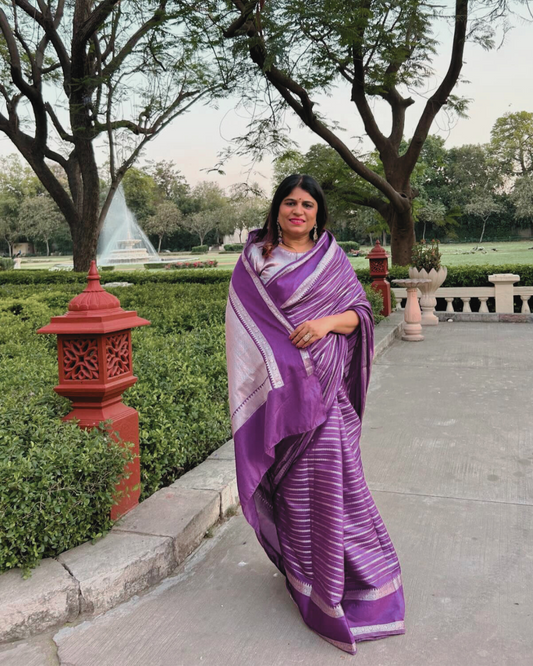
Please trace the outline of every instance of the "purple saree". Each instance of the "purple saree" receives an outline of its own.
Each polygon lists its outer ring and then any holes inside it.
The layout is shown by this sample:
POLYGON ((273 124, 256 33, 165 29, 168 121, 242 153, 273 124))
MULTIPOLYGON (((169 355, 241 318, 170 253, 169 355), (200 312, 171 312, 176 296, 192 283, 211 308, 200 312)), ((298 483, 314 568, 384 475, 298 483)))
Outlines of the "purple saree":
POLYGON ((370 305, 348 259, 327 231, 310 251, 284 267, 264 284, 250 261, 253 233, 234 271, 230 287, 226 317, 229 390, 239 492, 243 512, 270 559, 286 577, 286 585, 306 624, 323 638, 349 653, 356 653, 356 642, 404 633, 404 603, 399 562, 390 539, 368 489, 362 469, 359 440, 373 351, 373 319, 370 305), (352 310, 358 313, 361 323, 352 335, 330 334, 302 351, 289 341, 289 333, 302 322, 352 310))

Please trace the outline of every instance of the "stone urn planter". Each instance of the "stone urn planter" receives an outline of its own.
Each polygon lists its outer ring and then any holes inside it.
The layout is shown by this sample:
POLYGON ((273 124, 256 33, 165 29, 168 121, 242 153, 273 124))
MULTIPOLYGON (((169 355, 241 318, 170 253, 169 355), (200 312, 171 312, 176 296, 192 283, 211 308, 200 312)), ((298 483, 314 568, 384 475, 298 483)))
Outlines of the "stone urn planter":
POLYGON ((434 312, 436 305, 436 300, 435 293, 445 280, 447 275, 447 268, 442 266, 437 271, 433 268, 428 272, 424 269, 418 269, 414 267, 409 267, 409 277, 413 279, 428 280, 428 282, 424 282, 419 285, 419 289, 421 293, 420 304, 422 314, 421 325, 438 325, 438 319, 434 312))

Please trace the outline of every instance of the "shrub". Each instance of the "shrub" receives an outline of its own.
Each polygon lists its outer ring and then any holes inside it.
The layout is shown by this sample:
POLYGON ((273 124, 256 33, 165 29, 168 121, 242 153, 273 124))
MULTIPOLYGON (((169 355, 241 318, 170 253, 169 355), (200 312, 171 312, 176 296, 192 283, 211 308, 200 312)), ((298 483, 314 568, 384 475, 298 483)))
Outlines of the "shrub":
POLYGON ((358 250, 360 249, 360 245, 358 242, 354 241, 337 241, 337 244, 348 254, 350 250, 358 250))
POLYGON ((227 252, 234 252, 241 253, 244 247, 244 244, 225 244, 223 249, 227 252))
POLYGON ((5 271, 12 270, 14 267, 14 261, 12 258, 8 257, 0 257, 0 271, 5 271))
POLYGON ((191 252, 192 254, 199 253, 207 253, 209 249, 207 245, 201 245, 199 246, 195 246, 191 248, 191 252))
POLYGON ((27 570, 44 557, 51 557, 105 532, 111 526, 109 515, 113 500, 114 488, 123 470, 125 450, 114 443, 106 432, 98 429, 83 432, 72 422, 64 423, 59 419, 69 411, 69 403, 54 392, 53 387, 57 380, 56 336, 36 336, 35 329, 48 321, 51 315, 63 312, 72 295, 48 292, 46 300, 37 295, 15 298, 4 292, 14 289, 4 286, 0 306, 0 391, 2 395, 0 410, 0 572, 17 566, 27 570))
POLYGON ((99 266, 98 269, 99 272, 106 271, 113 271, 115 270, 115 266, 99 266))
POLYGON ((363 285, 367 297, 372 308, 375 323, 378 323, 385 318, 380 314, 383 307, 383 299, 381 293, 377 292, 372 289, 370 285, 363 285))
MULTIPOLYGON (((192 269, 179 271, 115 271, 113 275, 101 274, 101 283, 114 282, 129 282, 137 285, 155 283, 189 283, 206 284, 221 283, 228 284, 231 278, 232 270, 227 270, 192 269)), ((0 285, 14 284, 19 285, 64 285, 68 284, 77 285, 80 291, 87 283, 87 273, 63 272, 50 272, 43 270, 18 270, 0 273, 0 285)))

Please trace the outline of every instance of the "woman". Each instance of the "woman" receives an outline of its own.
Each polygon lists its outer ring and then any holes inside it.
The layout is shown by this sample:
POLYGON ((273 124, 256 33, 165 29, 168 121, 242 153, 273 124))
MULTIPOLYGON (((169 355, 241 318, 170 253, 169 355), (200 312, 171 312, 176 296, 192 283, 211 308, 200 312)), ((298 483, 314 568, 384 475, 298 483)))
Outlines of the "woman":
POLYGON ((404 633, 404 605, 400 569, 397 556, 365 482, 358 445, 373 350, 373 320, 371 308, 347 258, 326 228, 327 210, 322 188, 310 176, 294 175, 285 179, 276 191, 264 229, 252 232, 232 276, 226 316, 229 392, 239 491, 243 511, 270 559, 286 577, 286 585, 308 626, 328 641, 350 653, 356 653, 356 642, 404 633))

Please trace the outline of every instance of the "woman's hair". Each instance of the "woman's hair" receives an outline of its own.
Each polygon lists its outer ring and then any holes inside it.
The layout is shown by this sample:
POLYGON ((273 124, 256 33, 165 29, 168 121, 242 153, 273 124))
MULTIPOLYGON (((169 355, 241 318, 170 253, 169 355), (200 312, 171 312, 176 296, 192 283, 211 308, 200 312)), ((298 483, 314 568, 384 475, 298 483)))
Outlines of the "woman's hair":
MULTIPOLYGON (((256 235, 254 242, 263 242, 263 256, 268 257, 279 242, 277 223, 280 206, 282 202, 296 187, 300 187, 314 198, 318 204, 317 219, 316 217, 318 234, 319 238, 325 227, 328 220, 328 212, 324 192, 316 180, 308 175, 294 174, 285 178, 278 187, 274 195, 267 218, 263 227, 256 235)), ((310 237, 312 237, 313 231, 311 230, 310 237)))

